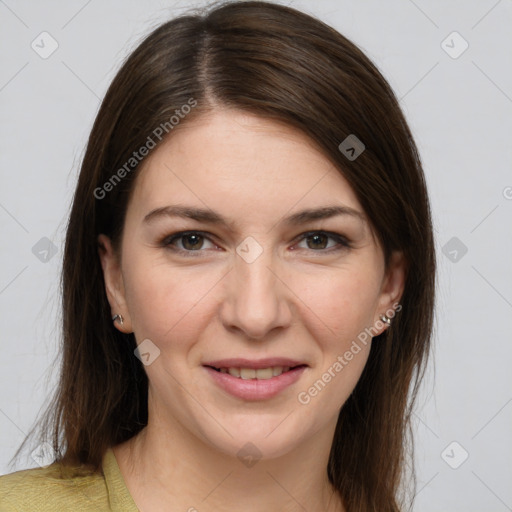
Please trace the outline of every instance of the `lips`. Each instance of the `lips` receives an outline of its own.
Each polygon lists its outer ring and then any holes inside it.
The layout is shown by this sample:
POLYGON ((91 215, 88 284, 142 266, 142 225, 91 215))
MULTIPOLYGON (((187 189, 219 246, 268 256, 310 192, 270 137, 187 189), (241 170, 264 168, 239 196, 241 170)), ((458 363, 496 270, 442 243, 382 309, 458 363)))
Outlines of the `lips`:
POLYGON ((255 369, 239 367, 230 367, 228 368, 224 367, 216 370, 222 373, 228 373, 233 377, 240 378, 246 380, 250 379, 267 380, 273 377, 278 376, 290 370, 290 367, 275 366, 273 367, 263 368, 259 369, 255 369))
POLYGON ((269 358, 257 360, 250 360, 243 358, 232 358, 205 362, 203 366, 215 383, 230 394, 245 400, 263 400, 271 398, 296 382, 308 366, 303 362, 286 358, 269 358))
POLYGON ((267 380, 280 375, 300 366, 307 366, 294 360, 283 358, 269 358, 255 361, 237 358, 239 359, 231 359, 219 360, 203 365, 213 369, 221 373, 229 374, 233 377, 240 378, 244 380, 254 379, 261 380, 267 380))
POLYGON ((307 366, 307 364, 303 362, 287 358, 273 357, 275 358, 268 358, 257 360, 252 360, 244 358, 234 358, 210 361, 203 363, 203 366, 209 366, 216 369, 225 368, 232 368, 236 367, 241 368, 258 369, 281 366, 282 367, 287 367, 291 368, 302 365, 307 366))

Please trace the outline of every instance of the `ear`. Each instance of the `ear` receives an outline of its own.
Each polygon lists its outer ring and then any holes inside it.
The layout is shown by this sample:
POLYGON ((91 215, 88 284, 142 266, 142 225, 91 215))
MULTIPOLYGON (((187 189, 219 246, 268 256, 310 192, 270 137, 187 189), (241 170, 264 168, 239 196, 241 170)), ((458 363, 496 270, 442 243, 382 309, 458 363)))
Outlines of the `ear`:
POLYGON ((117 315, 121 315, 123 320, 122 325, 117 319, 114 323, 115 327, 120 331, 124 333, 129 333, 133 332, 131 321, 126 303, 124 283, 120 264, 120 260, 109 237, 101 233, 98 237, 98 250, 103 272, 106 294, 111 310, 111 316, 117 315))
POLYGON ((405 259, 401 251, 393 251, 390 257, 388 268, 382 281, 381 289, 375 313, 374 326, 382 326, 378 330, 380 334, 390 327, 387 323, 382 321, 380 318, 383 314, 393 321, 393 317, 403 308, 399 303, 402 296, 404 289, 407 271, 407 267, 405 259))

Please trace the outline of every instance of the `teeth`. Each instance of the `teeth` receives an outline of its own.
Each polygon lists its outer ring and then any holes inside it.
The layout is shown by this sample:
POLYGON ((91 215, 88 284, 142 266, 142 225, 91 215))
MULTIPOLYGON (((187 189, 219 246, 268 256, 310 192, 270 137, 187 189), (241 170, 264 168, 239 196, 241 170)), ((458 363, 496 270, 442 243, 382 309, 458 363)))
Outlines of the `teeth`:
POLYGON ((256 371, 255 369, 251 369, 241 368, 240 371, 240 377, 245 380, 246 379, 252 379, 256 378, 256 371))
POLYGON ((273 378, 271 377, 276 377, 290 370, 290 367, 274 366, 276 367, 271 367, 259 369, 230 367, 232 368, 220 368, 220 373, 229 373, 229 375, 246 380, 252 379, 265 380, 273 378))
POLYGON ((283 373, 283 367, 279 366, 272 368, 273 372, 273 376, 277 376, 283 373))
POLYGON ((228 371, 229 374, 234 377, 240 377, 241 373, 240 372, 240 368, 229 368, 228 371))
POLYGON ((270 368, 260 369, 255 370, 255 375, 256 379, 263 380, 269 379, 273 377, 273 370, 270 366, 270 368))

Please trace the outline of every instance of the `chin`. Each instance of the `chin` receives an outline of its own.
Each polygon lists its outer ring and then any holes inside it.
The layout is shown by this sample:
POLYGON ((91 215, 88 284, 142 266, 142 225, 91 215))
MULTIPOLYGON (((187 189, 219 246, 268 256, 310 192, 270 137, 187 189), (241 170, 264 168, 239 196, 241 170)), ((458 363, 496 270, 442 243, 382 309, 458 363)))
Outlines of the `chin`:
POLYGON ((292 418, 293 413, 286 419, 287 413, 283 413, 278 416, 254 413, 237 419, 228 426, 227 422, 222 423, 228 431, 229 435, 221 428, 212 431, 211 423, 202 432, 207 443, 213 448, 231 457, 242 459, 247 456, 253 459, 274 459, 283 456, 292 451, 307 438, 307 432, 303 431, 305 425, 302 420, 302 426, 298 424, 297 418, 292 418))

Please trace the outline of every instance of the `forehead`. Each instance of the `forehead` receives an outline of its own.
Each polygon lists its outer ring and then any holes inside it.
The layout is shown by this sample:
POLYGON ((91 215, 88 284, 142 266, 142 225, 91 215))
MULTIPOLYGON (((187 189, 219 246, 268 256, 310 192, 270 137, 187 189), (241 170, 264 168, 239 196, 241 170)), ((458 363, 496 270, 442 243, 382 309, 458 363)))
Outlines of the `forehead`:
POLYGON ((294 208, 316 207, 325 204, 340 204, 363 211, 351 187, 341 174, 310 138, 298 130, 276 121, 233 110, 219 110, 185 123, 150 154, 143 164, 136 179, 132 206, 144 210, 179 202, 210 208, 227 213, 261 215, 266 213, 279 216, 294 208))

